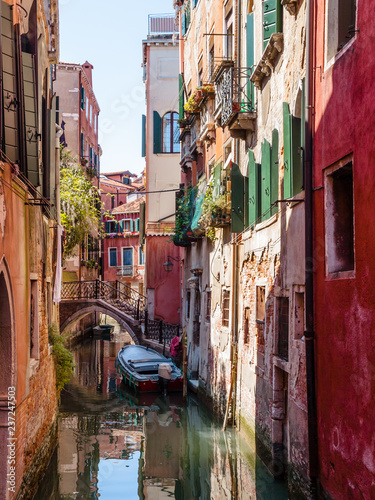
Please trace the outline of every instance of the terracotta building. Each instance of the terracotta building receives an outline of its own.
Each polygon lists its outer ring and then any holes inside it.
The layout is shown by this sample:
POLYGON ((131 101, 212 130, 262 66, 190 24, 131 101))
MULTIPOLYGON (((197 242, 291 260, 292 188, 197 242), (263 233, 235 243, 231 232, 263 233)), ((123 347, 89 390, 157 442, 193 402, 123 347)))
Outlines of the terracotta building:
POLYGON ((144 202, 144 196, 127 203, 120 205, 112 210, 109 216, 105 217, 105 236, 102 242, 103 261, 103 281, 121 281, 143 295, 145 256, 139 241, 140 215, 140 204, 144 202))
MULTIPOLYGON (((72 155, 85 169, 93 185, 99 188, 100 163, 101 150, 98 140, 98 122, 100 110, 93 88, 92 65, 86 61, 83 65, 59 62, 55 69, 55 86, 58 97, 60 126, 63 130, 59 142, 70 151, 72 155)), ((94 279, 98 277, 98 273, 100 254, 100 245, 98 239, 88 237, 83 245, 75 251, 75 256, 67 259, 64 264, 64 270, 79 279, 94 279)))
POLYGON ((374 147, 373 130, 375 106, 372 87, 375 64, 370 45, 375 33, 374 23, 370 21, 369 13, 374 4, 367 0, 340 2, 330 0, 324 3, 313 1, 310 16, 312 57, 310 61, 310 103, 314 111, 308 119, 313 141, 312 170, 309 195, 314 224, 311 230, 313 250, 310 268, 313 274, 314 322, 311 335, 316 337, 317 422, 319 435, 312 445, 318 457, 318 473, 323 492, 330 498, 375 498, 375 464, 374 421, 371 417, 375 402, 374 379, 375 354, 373 338, 375 315, 375 308, 373 288, 375 272, 371 251, 374 235, 371 212, 369 205, 373 190, 373 161, 374 147))
POLYGON ((305 12, 306 3, 215 0, 210 2, 189 0, 175 2, 181 32, 180 88, 181 164, 184 195, 178 194, 175 239, 176 246, 184 247, 183 321, 188 337, 188 365, 190 381, 222 416, 233 415, 238 428, 245 430, 255 441, 256 448, 275 477, 287 477, 291 495, 311 496, 308 448, 308 425, 305 342, 304 334, 305 284, 304 225, 305 219, 302 153, 304 146, 305 12))
POLYGON ((143 42, 143 58, 144 80, 146 88, 146 114, 143 118, 143 149, 142 153, 145 157, 146 171, 145 253, 147 257, 145 267, 145 285, 148 302, 148 312, 151 319, 156 318, 174 324, 179 324, 181 304, 180 291, 181 269, 178 250, 171 241, 175 222, 175 192, 179 187, 180 180, 179 161, 180 146, 179 142, 178 115, 178 51, 179 47, 173 14, 169 15, 150 15, 148 36, 143 42), (171 271, 167 272, 163 266, 169 259, 173 265, 171 271))
POLYGON ((100 109, 93 88, 93 83, 92 74, 93 66, 86 61, 83 65, 59 62, 56 66, 56 79, 55 83, 56 91, 59 97, 60 115, 60 125, 63 130, 63 134, 61 138, 61 143, 69 149, 84 165, 95 170, 96 177, 99 175, 101 150, 98 141, 98 122, 100 109))
POLYGON ((56 93, 51 79, 59 53, 59 22, 57 1, 29 2, 21 7, 14 1, 1 1, 1 109, 0 212, 0 454, 0 495, 1 499, 20 498, 32 498, 41 476, 47 465, 56 440, 56 419, 57 405, 54 364, 48 334, 58 323, 58 306, 61 277, 61 232, 59 208, 59 127, 56 123, 56 93))

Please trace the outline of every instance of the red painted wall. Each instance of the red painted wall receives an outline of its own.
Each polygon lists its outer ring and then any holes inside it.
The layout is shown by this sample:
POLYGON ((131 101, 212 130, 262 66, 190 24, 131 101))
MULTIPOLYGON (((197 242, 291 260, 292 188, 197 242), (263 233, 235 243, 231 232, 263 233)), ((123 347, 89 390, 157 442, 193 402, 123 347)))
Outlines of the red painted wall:
POLYGON ((165 271, 163 264, 167 261, 168 255, 176 259, 180 259, 180 250, 170 240, 170 236, 148 236, 146 239, 146 263, 147 289, 155 289, 155 318, 174 324, 180 324, 181 290, 181 266, 180 262, 173 261, 173 270, 170 272, 165 271))
POLYGON ((372 203, 374 190, 375 124, 375 100, 373 86, 375 63, 371 41, 375 39, 375 26, 370 13, 373 9, 372 0, 358 0, 357 5, 357 32, 330 68, 324 71, 325 2, 317 2, 315 33, 316 45, 314 67, 315 85, 314 188, 324 187, 324 170, 347 155, 353 154, 354 214, 355 242, 355 277, 348 279, 331 279, 325 275, 325 257, 327 250, 325 240, 325 193, 323 188, 314 192, 315 259, 315 315, 318 422, 320 467, 320 480, 325 490, 334 498, 346 499, 375 498, 375 422, 374 418, 375 398, 375 296, 374 292, 375 274, 375 261, 371 256, 375 243, 375 217, 372 203))

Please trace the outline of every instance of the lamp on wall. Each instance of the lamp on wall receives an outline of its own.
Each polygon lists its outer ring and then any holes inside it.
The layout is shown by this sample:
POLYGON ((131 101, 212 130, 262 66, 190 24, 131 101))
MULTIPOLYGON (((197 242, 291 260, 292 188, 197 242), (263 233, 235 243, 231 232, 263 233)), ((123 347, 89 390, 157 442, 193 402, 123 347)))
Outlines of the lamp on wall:
POLYGON ((177 262, 180 262, 181 260, 180 258, 176 258, 169 256, 167 256, 167 260, 163 265, 165 271, 170 272, 173 270, 173 262, 169 259, 171 259, 177 262))

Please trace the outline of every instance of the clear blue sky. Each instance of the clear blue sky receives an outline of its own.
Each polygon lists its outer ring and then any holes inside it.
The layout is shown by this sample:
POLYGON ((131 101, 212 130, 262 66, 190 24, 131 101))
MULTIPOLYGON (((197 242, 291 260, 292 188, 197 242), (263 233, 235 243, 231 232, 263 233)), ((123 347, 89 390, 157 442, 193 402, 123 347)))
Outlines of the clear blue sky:
POLYGON ((93 75, 93 86, 101 111, 99 117, 99 141, 103 150, 101 169, 102 173, 120 170, 128 170, 138 173, 142 171, 145 165, 141 153, 141 116, 145 109, 145 93, 142 77, 142 40, 146 38, 148 27, 148 13, 173 13, 173 0, 146 0, 133 2, 129 0, 114 0, 107 2, 96 0, 60 0, 60 60, 64 62, 78 63, 82 64, 87 60, 94 66, 93 75))

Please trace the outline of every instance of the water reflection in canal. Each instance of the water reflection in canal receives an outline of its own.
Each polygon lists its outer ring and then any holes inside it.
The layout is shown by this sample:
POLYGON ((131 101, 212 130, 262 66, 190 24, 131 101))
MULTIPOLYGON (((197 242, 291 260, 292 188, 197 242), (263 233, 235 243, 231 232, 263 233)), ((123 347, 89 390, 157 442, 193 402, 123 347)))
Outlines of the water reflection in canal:
POLYGON ((81 344, 74 352, 76 365, 74 379, 63 393, 61 402, 58 446, 35 498, 42 500, 50 499, 159 500, 174 498, 178 500, 209 499, 248 499, 281 500, 287 498, 285 486, 278 482, 274 482, 252 449, 230 429, 225 434, 193 397, 189 398, 188 404, 184 407, 181 395, 171 395, 165 399, 155 393, 138 397, 121 383, 115 369, 115 356, 127 339, 120 336, 114 340, 96 339, 81 344))

